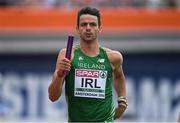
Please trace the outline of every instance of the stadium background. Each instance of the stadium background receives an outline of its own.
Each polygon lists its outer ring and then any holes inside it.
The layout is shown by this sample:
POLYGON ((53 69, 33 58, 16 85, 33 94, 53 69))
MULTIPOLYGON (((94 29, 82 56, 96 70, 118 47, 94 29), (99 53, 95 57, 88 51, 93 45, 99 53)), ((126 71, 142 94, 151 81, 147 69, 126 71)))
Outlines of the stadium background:
POLYGON ((91 5, 99 8, 102 12, 102 33, 99 39, 102 45, 121 51, 124 57, 124 62, 123 66, 127 84, 127 95, 129 106, 122 118, 116 121, 132 121, 136 122, 141 121, 148 122, 146 121, 176 122, 180 116, 180 27, 180 4, 179 0, 66 0, 19 0, 15 1, 11 0, 0 0, 0 17, 0 122, 7 121, 52 121, 67 121, 67 109, 65 101, 64 93, 58 102, 53 103, 48 100, 47 88, 51 80, 51 76, 54 70, 57 56, 59 51, 62 47, 66 47, 67 37, 69 33, 75 34, 75 44, 77 44, 79 39, 75 32, 76 20, 76 13, 79 8, 85 5, 91 5))

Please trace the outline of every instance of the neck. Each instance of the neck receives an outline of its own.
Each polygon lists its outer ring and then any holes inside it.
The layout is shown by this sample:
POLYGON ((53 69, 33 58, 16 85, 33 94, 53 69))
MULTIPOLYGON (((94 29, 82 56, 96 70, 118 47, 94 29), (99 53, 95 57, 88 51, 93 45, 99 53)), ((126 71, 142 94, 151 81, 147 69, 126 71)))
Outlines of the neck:
POLYGON ((81 41, 80 46, 80 48, 84 54, 85 54, 92 57, 97 56, 99 53, 99 45, 98 41, 95 41, 91 43, 88 43, 81 41))

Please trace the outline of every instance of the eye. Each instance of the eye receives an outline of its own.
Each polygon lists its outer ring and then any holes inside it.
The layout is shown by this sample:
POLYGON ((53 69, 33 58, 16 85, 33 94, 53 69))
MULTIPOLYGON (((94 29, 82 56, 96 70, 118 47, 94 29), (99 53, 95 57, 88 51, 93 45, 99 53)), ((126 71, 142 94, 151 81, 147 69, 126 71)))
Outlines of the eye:
POLYGON ((88 25, 86 24, 88 23, 81 23, 80 26, 84 26, 83 27, 88 25))
POLYGON ((96 26, 98 25, 94 22, 90 23, 90 26, 96 26))

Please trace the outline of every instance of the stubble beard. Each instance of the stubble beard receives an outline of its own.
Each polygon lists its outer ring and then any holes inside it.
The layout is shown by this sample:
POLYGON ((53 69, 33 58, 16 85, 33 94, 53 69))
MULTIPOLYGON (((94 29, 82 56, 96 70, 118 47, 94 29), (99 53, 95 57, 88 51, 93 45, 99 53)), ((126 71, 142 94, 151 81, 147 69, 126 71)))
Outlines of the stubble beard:
POLYGON ((96 41, 97 39, 97 35, 92 35, 89 37, 88 37, 84 35, 79 36, 81 37, 81 38, 84 42, 90 44, 88 43, 92 43, 96 41))

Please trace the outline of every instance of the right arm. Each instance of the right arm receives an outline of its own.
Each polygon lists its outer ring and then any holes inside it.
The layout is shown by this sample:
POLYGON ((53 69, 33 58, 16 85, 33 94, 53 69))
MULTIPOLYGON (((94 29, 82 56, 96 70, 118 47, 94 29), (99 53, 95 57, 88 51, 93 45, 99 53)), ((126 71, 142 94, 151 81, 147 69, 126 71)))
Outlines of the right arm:
POLYGON ((49 86, 48 91, 49 95, 49 99, 53 102, 57 100, 59 100, 57 99, 61 96, 62 88, 64 81, 65 76, 64 71, 69 71, 71 66, 70 62, 71 61, 66 58, 65 57, 66 49, 62 49, 59 54, 57 60, 56 64, 56 68, 53 75, 51 84, 49 86))

